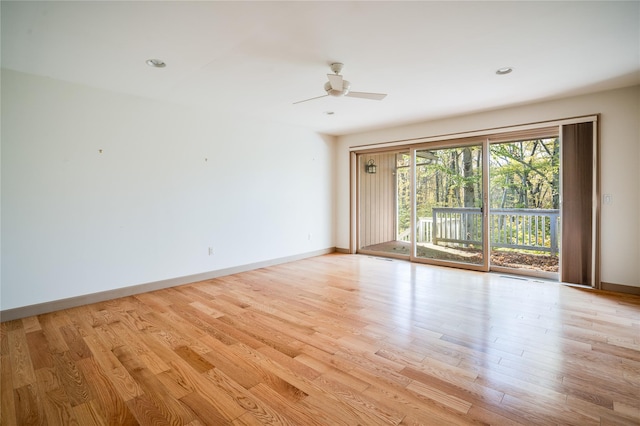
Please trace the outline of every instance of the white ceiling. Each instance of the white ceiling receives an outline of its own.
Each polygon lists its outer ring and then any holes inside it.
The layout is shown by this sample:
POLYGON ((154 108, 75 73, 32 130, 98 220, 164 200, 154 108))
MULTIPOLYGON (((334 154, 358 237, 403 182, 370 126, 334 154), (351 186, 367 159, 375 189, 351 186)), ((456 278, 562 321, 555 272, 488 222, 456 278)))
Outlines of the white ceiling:
POLYGON ((72 2, 54 1, 34 2, 1 2, 2 67, 143 97, 198 106, 214 114, 227 111, 293 124, 335 135, 503 107, 527 102, 640 84, 640 2, 523 2, 402 2, 396 1, 374 2, 210 2, 206 1, 72 2), (322 95, 330 62, 344 62, 343 76, 351 82, 353 91, 388 93, 384 101, 328 97, 296 105, 292 102, 322 95), (147 58, 160 58, 168 64, 165 69, 153 69, 144 64, 147 58), (515 69, 510 75, 497 76, 495 70, 509 65, 515 69))

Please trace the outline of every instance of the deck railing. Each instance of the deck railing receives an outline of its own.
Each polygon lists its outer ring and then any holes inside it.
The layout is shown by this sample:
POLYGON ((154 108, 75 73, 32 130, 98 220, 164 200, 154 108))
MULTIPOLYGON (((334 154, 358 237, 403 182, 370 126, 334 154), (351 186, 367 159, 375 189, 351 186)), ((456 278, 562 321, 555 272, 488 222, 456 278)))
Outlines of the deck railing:
MULTIPOLYGON (((552 255, 558 254, 559 209, 492 209, 490 213, 489 224, 491 238, 490 247, 521 249, 548 252, 552 255)), ((420 217, 417 223, 416 238, 417 243, 448 244, 461 244, 468 247, 472 245, 478 247, 482 245, 482 216, 480 208, 433 208, 432 217, 420 217)), ((406 231, 397 237, 403 241, 410 241, 410 232, 406 231)))

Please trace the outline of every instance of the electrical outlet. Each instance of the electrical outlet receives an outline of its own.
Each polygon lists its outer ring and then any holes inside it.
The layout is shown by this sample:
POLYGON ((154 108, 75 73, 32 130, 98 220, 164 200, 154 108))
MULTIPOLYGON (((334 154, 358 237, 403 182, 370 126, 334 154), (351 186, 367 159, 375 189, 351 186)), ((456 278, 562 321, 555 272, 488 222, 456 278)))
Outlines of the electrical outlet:
POLYGON ((211 256, 215 253, 214 252, 213 247, 209 247, 208 250, 208 255, 211 256))
POLYGON ((312 233, 308 233, 308 239, 309 241, 312 240, 312 233))

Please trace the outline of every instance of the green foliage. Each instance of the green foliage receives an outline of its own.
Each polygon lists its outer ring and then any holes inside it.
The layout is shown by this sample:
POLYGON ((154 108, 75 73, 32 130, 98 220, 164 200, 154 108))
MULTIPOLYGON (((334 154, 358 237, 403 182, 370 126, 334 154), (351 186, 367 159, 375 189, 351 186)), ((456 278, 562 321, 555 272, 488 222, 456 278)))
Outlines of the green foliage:
MULTIPOLYGON (((490 204, 492 208, 530 208, 557 209, 559 204, 559 138, 551 138, 509 142, 490 145, 490 204)), ((417 217, 430 217, 434 207, 482 207, 482 148, 477 146, 417 151, 416 166, 416 207, 417 217)), ((398 187, 398 219, 400 232, 409 228, 411 207, 410 202, 410 157, 408 153, 401 153, 396 156, 396 180, 398 187)))
POLYGON ((530 208, 559 209, 559 138, 548 138, 497 144, 491 145, 490 168, 490 204, 492 208, 530 208))

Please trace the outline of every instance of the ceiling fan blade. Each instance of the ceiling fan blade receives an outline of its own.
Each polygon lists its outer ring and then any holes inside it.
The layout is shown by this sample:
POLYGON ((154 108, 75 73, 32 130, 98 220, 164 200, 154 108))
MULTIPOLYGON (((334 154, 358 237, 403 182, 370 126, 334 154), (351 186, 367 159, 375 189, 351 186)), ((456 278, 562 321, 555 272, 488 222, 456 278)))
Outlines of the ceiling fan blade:
POLYGON ((327 74, 331 87, 333 90, 342 91, 343 89, 343 78, 341 75, 333 74, 327 74))
POLYGON ((376 93, 358 92, 350 92, 346 94, 347 97, 351 97, 367 99, 376 100, 380 100, 384 99, 387 95, 387 94, 376 93))
POLYGON ((321 95, 323 96, 319 96, 303 100, 292 103, 295 104, 293 105, 297 104, 313 100, 329 96, 330 95, 321 95))

